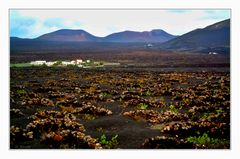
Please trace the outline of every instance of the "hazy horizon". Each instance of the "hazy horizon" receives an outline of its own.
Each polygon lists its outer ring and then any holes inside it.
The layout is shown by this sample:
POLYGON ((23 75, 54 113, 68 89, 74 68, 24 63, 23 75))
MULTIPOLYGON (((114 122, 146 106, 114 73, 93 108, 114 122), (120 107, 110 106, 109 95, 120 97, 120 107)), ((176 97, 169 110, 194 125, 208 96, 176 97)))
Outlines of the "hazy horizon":
POLYGON ((220 21, 225 20, 230 18, 230 10, 213 10, 209 9, 205 10, 175 9, 163 10, 116 10, 71 10, 10 10, 10 37, 29 38, 35 38, 44 34, 63 29, 84 30, 95 36, 104 37, 110 34, 128 30, 140 32, 145 31, 150 31, 156 29, 161 29, 172 35, 181 35, 198 28, 202 28, 220 21))

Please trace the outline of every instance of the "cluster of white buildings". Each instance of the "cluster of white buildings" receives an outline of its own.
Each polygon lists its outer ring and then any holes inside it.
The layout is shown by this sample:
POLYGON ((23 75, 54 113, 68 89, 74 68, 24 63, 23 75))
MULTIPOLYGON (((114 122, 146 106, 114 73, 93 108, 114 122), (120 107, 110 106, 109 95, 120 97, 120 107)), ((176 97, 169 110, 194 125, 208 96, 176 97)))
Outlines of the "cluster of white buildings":
POLYGON ((83 68, 101 67, 106 66, 119 66, 120 64, 121 63, 106 62, 102 63, 104 62, 99 62, 87 60, 83 61, 82 59, 76 59, 78 60, 66 61, 52 61, 54 62, 50 61, 48 62, 43 60, 35 61, 30 62, 31 65, 38 66, 45 65, 50 67, 53 66, 68 66, 72 65, 77 66, 83 68))
MULTIPOLYGON (((78 60, 66 61, 61 61, 60 64, 58 64, 63 66, 72 65, 79 65, 77 66, 81 67, 83 63, 90 63, 90 60, 86 60, 86 62, 85 62, 81 59, 76 59, 78 60)), ((44 61, 33 61, 29 63, 32 65, 44 65, 44 64, 48 66, 53 66, 55 64, 59 63, 58 61, 53 61, 55 62, 49 61, 50 62, 44 61)))

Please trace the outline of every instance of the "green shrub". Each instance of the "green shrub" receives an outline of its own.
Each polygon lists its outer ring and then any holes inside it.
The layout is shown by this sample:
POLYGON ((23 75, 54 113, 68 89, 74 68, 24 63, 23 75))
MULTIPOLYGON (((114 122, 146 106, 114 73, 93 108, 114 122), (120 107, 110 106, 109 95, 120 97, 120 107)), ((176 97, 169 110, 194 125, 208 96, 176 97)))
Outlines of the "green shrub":
POLYGON ((138 103, 138 108, 141 109, 147 109, 148 107, 148 105, 144 103, 140 103, 139 105, 138 103))
POLYGON ((224 140, 226 139, 211 138, 207 135, 209 134, 204 133, 202 136, 197 136, 199 137, 195 136, 191 137, 193 136, 191 136, 186 139, 188 142, 196 144, 206 145, 213 144, 213 145, 216 144, 226 144, 230 141, 224 140))
POLYGON ((118 139, 118 135, 113 136, 110 140, 108 140, 106 135, 104 134, 102 134, 99 140, 99 142, 100 144, 109 146, 109 148, 112 148, 118 144, 117 137, 118 139))
POLYGON ((214 114, 215 113, 204 112, 206 113, 203 113, 202 117, 201 118, 201 119, 205 119, 214 114))
POLYGON ((220 108, 216 110, 217 115, 218 114, 223 113, 223 110, 220 108))
POLYGON ((112 95, 106 92, 102 92, 101 91, 100 96, 105 97, 111 97, 112 95))
POLYGON ((178 113, 179 110, 171 103, 169 107, 169 110, 173 112, 178 113))
POLYGON ((151 91, 148 90, 145 94, 147 96, 151 96, 151 91))
POLYGON ((56 61, 53 65, 54 66, 58 66, 62 64, 62 61, 58 60, 60 61, 56 61))
POLYGON ((24 95, 28 93, 24 90, 24 89, 20 89, 16 91, 18 95, 24 95))

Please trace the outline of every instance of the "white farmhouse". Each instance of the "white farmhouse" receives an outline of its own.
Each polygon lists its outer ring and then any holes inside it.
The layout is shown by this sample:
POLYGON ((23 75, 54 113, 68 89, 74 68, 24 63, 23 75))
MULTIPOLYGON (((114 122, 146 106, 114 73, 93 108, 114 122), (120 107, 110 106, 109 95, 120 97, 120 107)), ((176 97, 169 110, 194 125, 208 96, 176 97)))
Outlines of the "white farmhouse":
POLYGON ((72 62, 62 61, 62 65, 72 65, 72 62))
POLYGON ((76 63, 78 65, 84 62, 83 61, 82 59, 78 59, 77 58, 76 63))
POLYGON ((41 65, 46 64, 46 61, 33 61, 29 63, 32 65, 41 65))
POLYGON ((148 42, 147 47, 153 47, 153 46, 150 42, 149 44, 148 42))
POLYGON ((76 61, 72 60, 70 63, 73 65, 77 64, 76 63, 76 61))
POLYGON ((216 52, 209 52, 209 54, 215 55, 219 53, 216 52))

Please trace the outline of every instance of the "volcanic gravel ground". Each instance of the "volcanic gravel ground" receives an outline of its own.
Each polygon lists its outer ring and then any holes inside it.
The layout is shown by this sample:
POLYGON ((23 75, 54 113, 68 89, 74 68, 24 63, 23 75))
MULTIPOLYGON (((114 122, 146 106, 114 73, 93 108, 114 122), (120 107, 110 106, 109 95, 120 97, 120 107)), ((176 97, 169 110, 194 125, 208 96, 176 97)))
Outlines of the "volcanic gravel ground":
POLYGON ((98 149, 107 148, 133 149, 152 148, 185 148, 189 149, 202 148, 219 148, 223 149, 230 148, 230 74, 227 72, 166 72, 147 70, 142 70, 100 69, 60 68, 47 68, 36 67, 32 68, 11 68, 10 79, 10 148, 32 149, 33 148, 43 149, 48 148, 86 149, 91 148, 98 149), (115 135, 117 142, 111 143, 104 143, 100 138, 105 135, 109 142, 115 135), (205 135, 204 141, 194 141, 189 139, 196 137, 200 138, 205 135))

